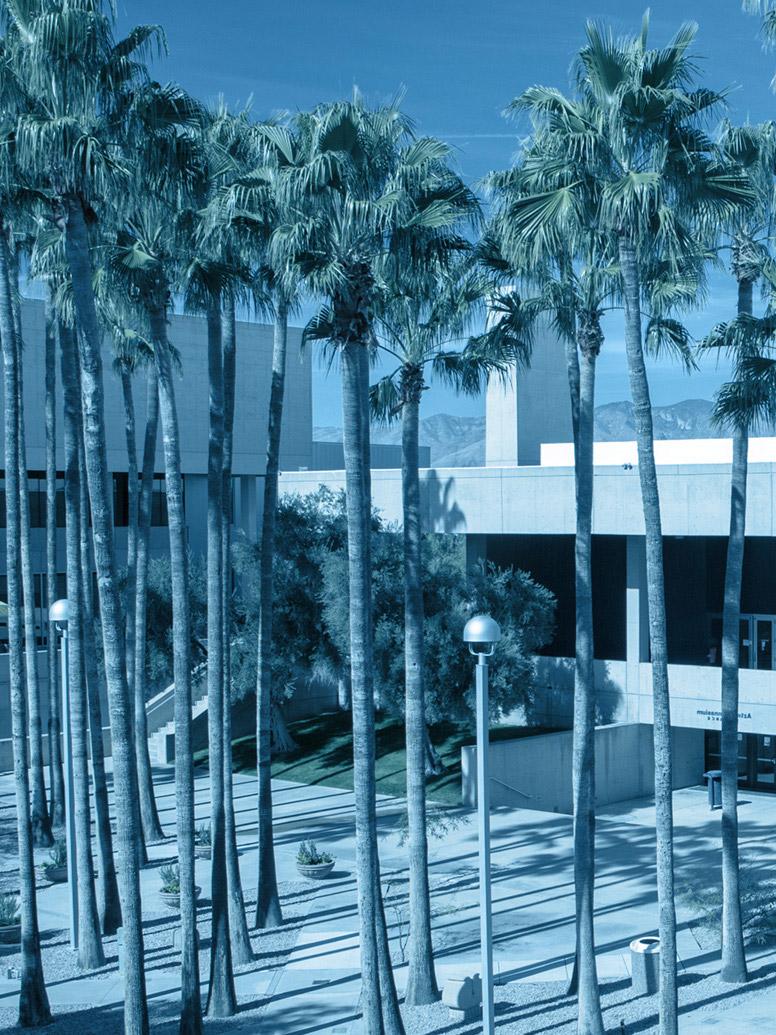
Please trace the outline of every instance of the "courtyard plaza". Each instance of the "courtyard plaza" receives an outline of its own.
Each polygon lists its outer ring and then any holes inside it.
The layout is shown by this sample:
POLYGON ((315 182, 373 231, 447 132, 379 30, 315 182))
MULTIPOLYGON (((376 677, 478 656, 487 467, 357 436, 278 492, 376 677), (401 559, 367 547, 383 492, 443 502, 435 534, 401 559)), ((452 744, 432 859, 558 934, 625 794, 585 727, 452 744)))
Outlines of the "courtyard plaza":
MULTIPOLYGON (((358 1035, 362 1030, 358 1006, 360 989, 353 794, 346 790, 274 780, 274 830, 284 926, 251 934, 255 961, 236 969, 236 989, 240 1009, 233 1019, 206 1021, 207 1031, 255 1031, 280 1035, 358 1035), (305 881, 296 874, 295 856, 300 841, 311 838, 336 857, 336 867, 327 881, 305 881)), ((575 1031, 575 1003, 565 993, 574 960, 574 897, 570 816, 526 810, 496 809, 491 815, 497 1031, 531 1034, 575 1031)), ((679 790, 674 794, 681 1010, 680 1031, 687 1035, 713 1030, 730 1035, 769 1030, 776 1007, 776 947, 750 949, 751 981, 741 989, 718 982, 719 956, 714 940, 694 923, 684 895, 719 879, 719 811, 710 812, 704 788, 679 790)), ((604 1016, 608 1032, 656 1032, 657 1004, 655 996, 634 997, 630 985, 629 943, 634 937, 656 933, 654 805, 644 798, 599 810, 597 833, 596 934, 604 1016)), ((433 814, 429 855, 436 970, 441 989, 447 979, 480 972, 476 826, 474 813, 455 809, 433 814)), ((46 978, 56 1034, 122 1031, 122 989, 117 938, 105 939, 106 966, 92 975, 78 972, 68 938, 67 886, 41 882, 38 899, 46 978)), ((176 859, 172 837, 149 848, 149 862, 141 872, 146 942, 146 975, 152 1031, 177 1031, 179 946, 177 915, 159 901, 159 867, 176 859)), ((378 819, 384 898, 399 993, 405 986, 408 921, 404 802, 401 798, 379 796, 378 819)), ((773 869, 776 797, 746 792, 740 795, 741 855, 773 869)), ((250 925, 255 901, 256 867, 256 777, 236 773, 234 787, 242 879, 250 925)), ((13 776, 0 775, 0 878, 5 889, 17 886, 13 776)), ((461 1023, 440 1003, 429 1007, 403 1008, 407 1032, 426 1035, 481 1031, 480 1022, 461 1023)), ((19 986, 14 951, 0 946, 0 1031, 14 1024, 19 986)), ((203 998, 206 993, 211 863, 198 859, 196 881, 202 887, 199 915, 203 998)), ((163 827, 168 835, 175 832, 175 798, 172 771, 156 771, 156 791, 163 827)), ((208 772, 197 770, 196 816, 198 824, 209 819, 208 772)))

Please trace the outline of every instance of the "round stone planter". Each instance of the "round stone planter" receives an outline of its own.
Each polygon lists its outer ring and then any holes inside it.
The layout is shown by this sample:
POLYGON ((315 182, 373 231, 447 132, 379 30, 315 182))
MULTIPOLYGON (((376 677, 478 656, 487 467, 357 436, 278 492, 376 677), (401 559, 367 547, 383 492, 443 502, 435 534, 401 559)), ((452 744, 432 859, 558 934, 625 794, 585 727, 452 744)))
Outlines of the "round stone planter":
POLYGON ((195 845, 195 858, 199 859, 210 860, 212 857, 212 845, 195 845))
POLYGON ((47 879, 54 883, 66 883, 68 879, 67 865, 56 866, 52 865, 44 865, 43 870, 44 874, 47 879))
POLYGON ((319 880, 324 879, 330 875, 334 868, 336 860, 332 860, 331 862, 309 865, 297 863, 297 869, 300 875, 308 879, 319 880))
POLYGON ((21 923, 16 924, 0 926, 0 944, 7 945, 16 945, 20 944, 21 938, 21 923))
MULTIPOLYGON (((164 905, 171 909, 178 910, 180 909, 180 892, 173 892, 159 891, 160 898, 164 905)), ((201 892, 201 888, 195 885, 195 899, 198 899, 201 892)))

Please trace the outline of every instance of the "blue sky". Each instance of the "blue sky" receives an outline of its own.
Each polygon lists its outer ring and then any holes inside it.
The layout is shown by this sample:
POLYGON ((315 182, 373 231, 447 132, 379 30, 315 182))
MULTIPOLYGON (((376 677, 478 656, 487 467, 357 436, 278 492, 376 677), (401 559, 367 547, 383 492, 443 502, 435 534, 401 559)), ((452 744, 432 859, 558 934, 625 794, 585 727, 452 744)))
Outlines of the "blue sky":
MULTIPOLYGON (((510 99, 535 82, 566 88, 570 63, 581 42, 586 18, 604 19, 618 31, 637 31, 646 3, 632 0, 544 0, 543 4, 521 0, 282 0, 273 4, 244 0, 193 3, 182 0, 119 0, 120 28, 151 21, 164 25, 171 53, 153 71, 160 80, 175 79, 205 101, 222 95, 231 106, 251 100, 257 117, 307 108, 319 102, 348 95, 355 83, 372 102, 387 100, 403 87, 406 91, 404 106, 421 132, 441 136, 455 146, 460 170, 473 184, 490 170, 509 165, 518 146, 520 128, 505 122, 501 112, 510 99)), ((776 99, 769 85, 776 66, 776 53, 763 53, 758 35, 759 21, 742 13, 738 0, 662 0, 651 5, 652 40, 664 42, 683 20, 700 23, 696 49, 704 81, 715 88, 730 87, 729 116, 736 121, 776 118, 776 99)), ((690 397, 710 397, 725 373, 711 365, 688 378, 667 361, 651 364, 653 401, 662 404, 690 397)), ((607 342, 599 364, 598 401, 607 403, 628 397, 620 321, 612 317, 607 328, 607 342)), ((698 336, 718 320, 728 318, 734 308, 734 291, 726 276, 715 277, 707 307, 689 321, 698 336)), ((316 368, 314 380, 315 423, 340 424, 339 387, 337 377, 316 368)), ((461 400, 441 389, 431 389, 424 399, 424 412, 481 413, 482 400, 461 400)))

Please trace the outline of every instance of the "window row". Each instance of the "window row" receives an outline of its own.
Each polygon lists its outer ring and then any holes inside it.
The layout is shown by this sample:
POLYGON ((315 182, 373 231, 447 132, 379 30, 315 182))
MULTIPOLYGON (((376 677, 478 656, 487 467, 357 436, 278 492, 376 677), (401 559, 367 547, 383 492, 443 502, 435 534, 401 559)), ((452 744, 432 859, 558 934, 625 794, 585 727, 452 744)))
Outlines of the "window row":
MULTIPOLYGON (((30 515, 30 527, 35 528, 46 528, 46 485, 45 472, 31 471, 28 475, 28 484, 30 515)), ((124 473, 113 473, 113 511, 115 527, 127 527, 129 516, 128 474, 124 473)), ((165 479, 163 475, 155 475, 153 483, 151 513, 151 527, 164 527, 168 525, 165 479)), ((56 486, 56 527, 65 528, 64 476, 58 471, 56 486)), ((4 472, 0 476, 0 528, 6 528, 6 500, 4 472)))

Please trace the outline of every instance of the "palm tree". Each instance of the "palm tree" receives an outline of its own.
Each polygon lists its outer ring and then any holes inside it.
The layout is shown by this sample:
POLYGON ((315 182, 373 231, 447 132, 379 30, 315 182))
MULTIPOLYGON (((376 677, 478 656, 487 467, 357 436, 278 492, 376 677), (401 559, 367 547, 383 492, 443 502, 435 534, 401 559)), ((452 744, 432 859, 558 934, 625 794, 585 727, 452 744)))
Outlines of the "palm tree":
POLYGON ((232 740, 230 610, 232 573, 231 564, 232 487, 231 480, 236 377, 236 352, 237 342, 234 297, 227 293, 222 314, 222 333, 224 400, 223 492, 222 552, 224 601, 223 606, 224 632, 224 684, 227 704, 224 710, 224 786, 227 884, 230 932, 233 962, 237 965, 248 963, 254 958, 249 935, 240 873, 235 814, 233 797, 232 740))
MULTIPOLYGON (((54 213, 65 239, 65 257, 70 272, 79 336, 87 475, 92 516, 105 665, 110 711, 116 797, 131 802, 138 798, 132 734, 132 714, 124 655, 123 627, 113 546, 111 497, 105 431, 100 329, 95 306, 88 221, 94 208, 120 196, 114 189, 122 171, 117 161, 125 95, 145 76, 142 54, 159 44, 160 34, 153 26, 136 29, 123 42, 114 40, 112 18, 98 2, 31 0, 30 4, 2 3, 11 65, 31 102, 17 122, 17 155, 30 185, 52 200, 54 213)), ((148 1022, 143 961, 140 891, 136 857, 138 833, 135 809, 117 810, 118 871, 124 935, 124 1022, 127 1035, 146 1035, 148 1022)))
MULTIPOLYGON (((95 821, 98 861, 98 874, 97 883, 99 912, 103 934, 114 934, 122 924, 120 900, 114 855, 104 748, 100 667, 98 663, 98 645, 94 630, 95 620, 92 579, 93 570, 88 497, 79 378, 78 393, 74 401, 78 408, 78 450, 80 502, 80 569, 83 622, 82 627, 82 644, 89 714, 89 738, 94 795, 95 821)), ((64 328, 60 334, 73 333, 64 328)))
POLYGON ((579 54, 576 79, 579 97, 571 101, 555 90, 537 86, 526 92, 520 102, 545 119, 551 132, 564 138, 568 157, 587 174, 580 183, 562 181, 525 204, 523 227, 549 221, 558 229, 584 209, 584 193, 590 181, 596 183, 595 225, 618 258, 619 288, 625 308, 626 349, 639 453, 639 471, 646 531, 649 615, 653 689, 657 828, 657 865, 661 950, 660 1022, 663 1035, 677 1032, 676 929, 673 884, 672 771, 661 524, 652 439, 652 419, 644 355, 642 301, 656 321, 654 338, 686 354, 686 335, 677 323, 666 316, 666 292, 672 304, 696 297, 699 288, 703 245, 715 236, 714 226, 751 197, 742 175, 721 164, 700 124, 719 101, 720 96, 706 89, 691 90, 692 68, 687 52, 694 36, 694 27, 684 27, 667 47, 659 51, 647 49, 647 18, 639 38, 615 40, 609 32, 589 23, 587 44, 579 54))
POLYGON ((4 427, 6 490, 6 531, 10 694, 13 739, 21 911, 21 946, 22 966, 19 1008, 19 1024, 25 1028, 47 1024, 51 1018, 43 973, 37 910, 28 765, 26 704, 24 686, 24 661, 22 643, 21 588, 19 545, 20 513, 18 454, 18 351, 16 347, 6 228, 0 225, 0 343, 2 347, 4 370, 4 427))
MULTIPOLYGON (((49 610, 57 598, 57 572, 56 437, 56 327, 50 292, 46 299, 45 328, 45 422, 46 444, 46 568, 47 606, 49 610)), ((56 631, 54 623, 49 620, 47 632, 48 698, 49 709, 48 736, 50 783, 50 813, 52 825, 57 828, 64 824, 64 780, 61 747, 61 726, 56 631)))
MULTIPOLYGON (((220 189, 211 201, 210 228, 218 234, 240 239, 242 252, 264 262, 257 275, 268 284, 274 297, 274 335, 267 438, 267 453, 260 539, 259 629, 257 640, 257 691, 258 850, 257 899, 255 922, 257 928, 280 926, 282 917, 277 881, 272 821, 271 759, 273 706, 271 661, 272 653, 273 567, 275 523, 277 504, 280 440, 285 381, 288 312, 293 292, 281 287, 265 255, 269 236, 279 221, 277 179, 279 161, 294 161, 298 142, 285 126, 259 125, 253 131, 253 153, 242 156, 249 166, 220 189)), ((231 466, 231 431, 228 462, 231 466)), ((285 211, 284 218, 292 218, 290 211, 285 211)), ((229 404, 233 415, 233 396, 229 404)))
MULTIPOLYGON (((490 177, 498 201, 489 232, 480 248, 484 261, 502 280, 533 282, 541 293, 535 303, 565 341, 575 455, 576 522, 575 563, 576 638, 572 776, 576 931, 575 963, 569 991, 578 995, 578 1031, 597 1035, 603 1031, 595 952, 594 921, 595 865, 595 721, 596 711, 592 595, 592 531, 594 410, 596 361, 603 343, 602 318, 613 289, 611 248, 596 227, 597 183, 570 155, 564 135, 553 130, 541 113, 534 113, 534 133, 514 170, 490 177), (577 205, 542 209, 549 195, 576 187, 577 205)), ((509 109, 514 112, 531 107, 529 99, 518 98, 509 109)))
POLYGON ((220 293, 213 292, 207 315, 208 331, 208 371, 210 394, 207 531, 208 553, 207 565, 208 623, 208 715, 211 800, 212 876, 212 913, 213 921, 208 1009, 209 1016, 230 1016, 237 1012, 232 967, 226 870, 226 841, 224 795, 224 709, 231 706, 231 700, 225 701, 224 662, 223 491, 224 399, 220 293))
POLYGON ((83 630, 88 618, 83 609, 82 583, 80 463, 81 411, 74 331, 62 326, 60 330, 62 377, 65 398, 64 419, 66 538, 68 601, 68 663, 71 709, 71 733, 74 792, 75 843, 78 893, 78 962, 83 969, 95 969, 104 965, 105 959, 102 947, 92 865, 87 736, 87 692, 83 650, 83 630))
MULTIPOLYGON (((407 753, 407 798, 410 889, 410 908, 407 1003, 414 1006, 435 1001, 439 996, 434 970, 427 854, 426 789, 428 743, 423 672, 424 662, 421 511, 418 449, 420 401, 426 386, 427 368, 462 391, 479 392, 483 377, 496 372, 503 374, 516 349, 503 333, 496 349, 490 351, 475 339, 461 351, 452 349, 482 302, 485 286, 482 277, 473 275, 469 261, 445 257, 422 264, 423 238, 415 242, 416 266, 396 269, 379 306, 378 345, 399 366, 374 386, 371 393, 373 416, 386 421, 400 415, 402 424, 402 482, 405 613, 405 722, 407 753)), ((439 168, 438 196, 458 208, 459 224, 478 219, 478 205, 456 176, 439 168)), ((452 255, 462 250, 455 223, 449 227, 447 244, 452 255)), ((433 241, 436 251, 444 242, 433 241)))
POLYGON ((32 805, 33 841, 37 846, 50 847, 53 843, 44 774, 44 767, 35 610, 34 575, 32 565, 30 534, 30 511, 26 453, 23 374, 23 350, 19 289, 19 271, 17 247, 12 241, 9 250, 10 259, 15 340, 19 353, 18 370, 18 388, 19 392, 18 413, 19 421, 18 450, 20 505, 20 550, 22 578, 27 697, 28 704, 32 805))
POLYGON ((369 359, 384 276, 403 262, 413 263, 412 245, 421 229, 442 230, 459 220, 455 205, 435 197, 436 167, 442 145, 428 138, 414 139, 396 104, 370 111, 357 95, 352 101, 325 105, 295 120, 300 143, 298 160, 289 162, 280 169, 279 188, 282 198, 293 199, 301 218, 278 227, 271 242, 271 254, 291 256, 293 272, 304 274, 311 291, 323 297, 326 303, 306 327, 305 337, 326 341, 341 363, 348 539, 350 639, 358 884, 361 922, 362 1006, 368 1033, 402 1031, 389 956, 376 843, 374 709, 372 679, 371 560, 370 539, 371 495, 369 455, 369 359))

